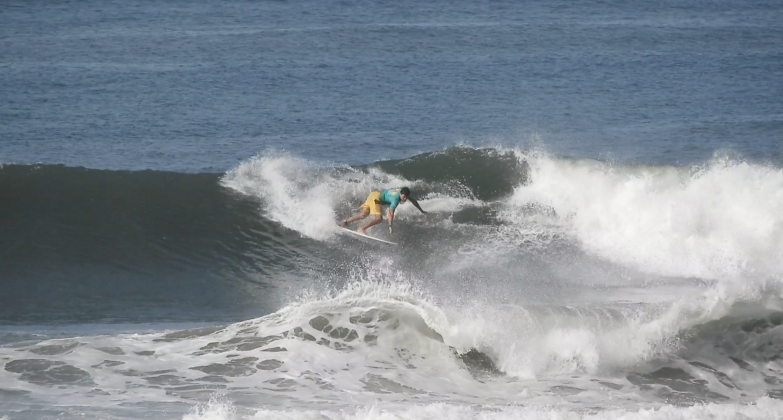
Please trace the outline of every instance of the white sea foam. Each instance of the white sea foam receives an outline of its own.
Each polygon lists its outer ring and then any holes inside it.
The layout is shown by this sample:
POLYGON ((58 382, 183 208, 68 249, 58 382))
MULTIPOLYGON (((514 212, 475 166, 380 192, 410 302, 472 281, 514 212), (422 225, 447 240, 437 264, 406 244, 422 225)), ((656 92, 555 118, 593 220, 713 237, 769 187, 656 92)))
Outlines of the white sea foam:
POLYGON ((339 193, 335 193, 335 183, 321 167, 305 160, 288 156, 264 156, 251 159, 235 168, 222 178, 222 184, 245 194, 260 198, 269 217, 287 227, 310 237, 322 239, 328 237, 334 230, 335 213, 334 206, 335 198, 339 197, 339 193))
POLYGON ((531 167, 531 182, 518 187, 508 202, 508 211, 504 213, 505 220, 521 223, 525 218, 518 209, 533 204, 551 206, 561 221, 588 252, 617 263, 662 275, 716 279, 773 276, 783 275, 783 182, 783 169, 717 158, 704 167, 694 168, 654 167, 622 167, 593 161, 556 159, 543 154, 524 155, 531 167))
POLYGON ((445 309, 450 323, 442 332, 447 343, 460 349, 476 348, 493 355, 501 369, 507 374, 518 378, 539 379, 563 374, 580 373, 599 375, 624 369, 676 351, 679 345, 677 335, 684 329, 725 316, 731 309, 731 303, 714 296, 697 297, 663 304, 618 306, 614 308, 584 308, 507 305, 473 303, 445 309))
POLYGON ((751 404, 706 404, 687 407, 665 406, 632 410, 613 409, 595 412, 589 412, 548 407, 486 407, 440 403, 390 407, 376 405, 344 411, 292 411, 260 410, 251 418, 259 420, 275 419, 298 420, 324 419, 335 420, 441 420, 449 419, 506 420, 514 419, 549 420, 679 420, 777 419, 783 417, 783 402, 767 398, 762 398, 751 404))
MULTIPOLYGON (((27 391, 51 401, 111 407, 119 400, 127 404, 166 403, 203 398, 215 384, 227 384, 226 397, 215 398, 194 408, 187 420, 244 418, 231 401, 233 391, 244 397, 243 409, 253 406, 252 400, 268 407, 256 415, 283 418, 504 418, 718 418, 736 411, 752 418, 765 410, 740 404, 716 404, 690 408, 639 409, 652 403, 627 382, 622 370, 677 348, 669 340, 684 328, 726 316, 738 295, 733 289, 697 300, 683 300, 667 308, 630 307, 624 310, 482 305, 475 302, 453 306, 439 304, 397 272, 390 278, 387 270, 355 269, 360 280, 326 294, 309 293, 276 313, 205 332, 134 334, 51 340, 28 346, 0 349, 0 357, 61 362, 88 373, 95 384, 87 388, 38 386, 25 382, 6 370, 0 372, 3 386, 27 391), (457 354, 475 348, 493 357, 505 377, 479 381, 470 374, 457 354), (607 409, 590 415, 578 410, 586 404, 607 409), (622 390, 607 390, 597 380, 615 383, 622 390), (403 409, 393 404, 418 401, 420 405, 403 409), (351 408, 370 405, 383 402, 368 412, 351 408), (565 385, 576 392, 558 394, 558 387, 565 385), (550 404, 560 404, 559 409, 537 408, 550 404), (521 400, 529 406, 508 408, 521 400), (318 406, 330 407, 325 411, 311 411, 318 406), (211 382, 215 374, 226 382, 211 382), (90 394, 93 387, 107 394, 90 394), (615 400, 607 404, 607 394, 615 400)), ((757 389, 727 389, 722 393, 737 401, 764 395, 764 387, 757 389)), ((780 410, 778 403, 763 399, 757 403, 768 409, 780 410)))
MULTIPOLYGON (((505 202, 500 216, 508 225, 477 231, 476 238, 462 246, 451 268, 503 266, 503 258, 541 249, 550 250, 549 262, 560 267, 576 267, 566 274, 567 289, 577 289, 579 299, 589 305, 592 284, 615 286, 606 299, 595 297, 602 307, 575 309, 572 314, 555 306, 568 304, 563 293, 537 313, 534 306, 498 305, 503 295, 482 298, 482 288, 475 291, 469 304, 447 309, 453 328, 466 330, 452 338, 470 337, 474 346, 492 350, 506 374, 529 378, 569 372, 584 372, 592 374, 633 365, 678 351, 680 331, 731 315, 742 302, 752 303, 757 315, 767 310, 779 312, 783 298, 776 283, 767 281, 783 274, 783 216, 777 209, 783 206, 783 173, 780 169, 717 159, 701 169, 619 167, 592 161, 574 161, 517 152, 531 163, 531 183, 519 186, 505 202), (591 262, 571 253, 559 265, 551 254, 552 244, 570 239, 589 254, 616 264, 621 268, 603 267, 597 277, 581 274, 591 262), (644 297, 651 304, 622 307, 612 301, 622 301, 621 288, 643 290, 648 296, 657 293, 644 274, 629 273, 624 267, 679 279, 655 279, 661 290, 656 298, 644 297), (695 287, 682 277, 722 280, 708 286, 695 287)), ((514 277, 517 284, 542 283, 542 278, 528 278, 532 272, 523 265, 514 277)))
POLYGON ((221 394, 213 394, 207 402, 198 404, 193 408, 192 412, 184 416, 181 420, 234 420, 238 418, 236 408, 230 400, 221 394))
MULTIPOLYGON (((671 168, 620 168, 587 161, 565 161, 539 155, 531 156, 532 184, 521 186, 507 199, 491 204, 438 192, 421 198, 424 209, 447 213, 473 206, 497 206, 506 225, 460 225, 446 218, 433 228, 460 230, 468 240, 446 264, 427 266, 446 279, 435 288, 432 277, 416 278, 395 269, 392 257, 368 256, 327 292, 321 283, 278 312, 208 332, 105 335, 0 348, 0 359, 28 360, 32 371, 40 359, 58 363, 53 370, 84 371, 95 384, 88 387, 38 385, 23 377, 21 363, 0 372, 3 388, 23 390, 47 401, 109 407, 120 401, 127 404, 172 403, 206 399, 213 388, 225 386, 226 397, 213 398, 192 409, 186 420, 242 419, 250 406, 255 418, 324 419, 517 418, 594 419, 781 418, 781 403, 767 398, 762 374, 742 372, 731 378, 747 388, 730 388, 708 377, 709 386, 733 402, 682 407, 663 405, 657 396, 642 391, 628 380, 628 372, 644 371, 648 362, 677 358, 683 331, 736 314, 738 303, 751 302, 758 314, 783 308, 780 291, 766 281, 718 281, 706 286, 667 290, 648 302, 623 300, 612 288, 603 300, 591 300, 590 292, 604 293, 606 285, 636 287, 653 294, 657 289, 611 268, 601 272, 618 278, 589 279, 600 286, 594 290, 566 271, 566 283, 536 276, 523 252, 547 253, 561 242, 616 265, 659 274, 725 279, 733 275, 779 275, 779 262, 769 256, 780 250, 778 220, 770 208, 755 209, 760 226, 747 219, 735 226, 730 221, 749 206, 738 202, 733 210, 698 204, 712 193, 728 204, 726 195, 740 191, 738 186, 720 190, 743 176, 754 189, 746 199, 758 200, 762 190, 775 202, 778 170, 741 163, 716 162, 695 172, 671 168), (461 355, 473 348, 491 357, 503 374, 483 379, 474 377, 461 355), (484 276, 466 288, 454 281, 463 270, 484 276), (515 295, 521 287, 530 285, 550 301, 515 295), (507 281, 496 275, 510 260, 513 277, 507 281), (571 288, 581 298, 579 304, 565 303, 571 288), (531 203, 554 207, 554 213, 532 210, 531 203), (239 394, 243 403, 231 402, 239 394)), ((225 186, 261 199, 263 212, 282 224, 313 238, 329 238, 337 213, 347 211, 371 189, 409 182, 373 169, 370 173, 316 165, 293 157, 276 155, 246 161, 222 179, 225 186)), ((548 271, 572 264, 574 273, 584 268, 581 260, 566 252, 562 264, 547 255, 548 271)), ((412 206, 404 206, 401 218, 417 213, 412 206)))

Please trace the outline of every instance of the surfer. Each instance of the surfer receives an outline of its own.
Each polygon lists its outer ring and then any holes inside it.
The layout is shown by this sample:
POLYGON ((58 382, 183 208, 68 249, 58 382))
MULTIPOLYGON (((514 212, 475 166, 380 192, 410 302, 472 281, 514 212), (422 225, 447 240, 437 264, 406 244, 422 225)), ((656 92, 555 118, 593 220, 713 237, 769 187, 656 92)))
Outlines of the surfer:
POLYGON ((409 201, 423 214, 427 213, 421 208, 416 200, 411 197, 409 188, 405 187, 402 188, 373 191, 369 194, 365 202, 360 206, 361 212, 349 218, 342 221, 338 225, 345 227, 350 223, 356 220, 363 219, 370 215, 375 217, 357 231, 363 235, 367 229, 380 223, 382 219, 382 205, 388 205, 387 215, 389 224, 389 232, 392 233, 393 229, 394 212, 397 206, 401 203, 409 201))

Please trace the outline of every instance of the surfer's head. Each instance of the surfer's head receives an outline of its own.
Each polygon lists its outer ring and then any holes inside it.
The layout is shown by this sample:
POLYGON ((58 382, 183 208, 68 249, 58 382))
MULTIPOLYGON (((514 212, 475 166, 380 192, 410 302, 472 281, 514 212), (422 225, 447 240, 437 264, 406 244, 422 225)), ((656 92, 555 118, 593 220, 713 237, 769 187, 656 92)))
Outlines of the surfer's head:
POLYGON ((400 199, 403 203, 404 202, 408 199, 410 195, 410 191, 408 187, 403 187, 400 191, 400 199))

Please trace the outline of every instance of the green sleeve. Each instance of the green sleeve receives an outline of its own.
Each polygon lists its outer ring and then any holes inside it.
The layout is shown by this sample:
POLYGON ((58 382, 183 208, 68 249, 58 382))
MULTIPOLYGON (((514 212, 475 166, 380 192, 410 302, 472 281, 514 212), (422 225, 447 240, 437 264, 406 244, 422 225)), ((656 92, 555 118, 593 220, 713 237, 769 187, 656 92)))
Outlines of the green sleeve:
POLYGON ((398 194, 392 197, 389 207, 390 210, 395 210, 400 201, 400 195, 398 194))

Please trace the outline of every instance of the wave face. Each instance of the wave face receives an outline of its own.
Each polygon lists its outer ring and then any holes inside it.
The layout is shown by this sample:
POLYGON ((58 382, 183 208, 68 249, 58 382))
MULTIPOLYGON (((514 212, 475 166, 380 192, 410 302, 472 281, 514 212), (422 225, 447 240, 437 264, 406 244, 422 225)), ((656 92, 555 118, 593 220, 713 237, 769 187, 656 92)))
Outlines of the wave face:
POLYGON ((184 174, 150 171, 135 172, 95 170, 57 166, 26 166, 8 165, 0 169, 0 195, 5 198, 0 210, 2 224, 0 275, 9 287, 1 299, 0 319, 13 322, 34 323, 102 321, 145 321, 133 313, 147 313, 150 319, 188 319, 192 317, 184 308, 191 307, 207 312, 207 318, 242 296, 232 292, 231 282, 266 282, 271 274, 294 267, 303 259, 297 235, 283 229, 260 216, 256 202, 239 198, 218 185, 219 176, 214 174, 184 174))
MULTIPOLYGON (((783 417, 783 339, 783 169, 719 157, 696 167, 630 166, 590 160, 567 159, 531 150, 456 148, 357 167, 318 164, 286 153, 266 153, 245 161, 227 173, 190 175, 161 172, 117 172, 62 167, 4 166, 0 171, 2 238, 0 272, 10 292, 0 297, 0 320, 21 325, 0 332, 0 394, 31 402, 43 397, 63 405, 100 407, 105 416, 123 417, 116 403, 190 418, 317 418, 443 418, 443 413, 462 418, 770 418, 783 417), (394 238, 402 245, 392 248, 370 245, 339 234, 335 221, 352 213, 372 189, 408 185, 428 216, 407 204, 399 207, 394 238), (151 331, 104 332, 109 322, 152 323, 151 331), (56 334, 44 333, 34 324, 75 323, 56 334), (178 322, 211 322, 209 327, 164 326, 178 322)), ((372 234, 389 237, 382 226, 372 234)))

